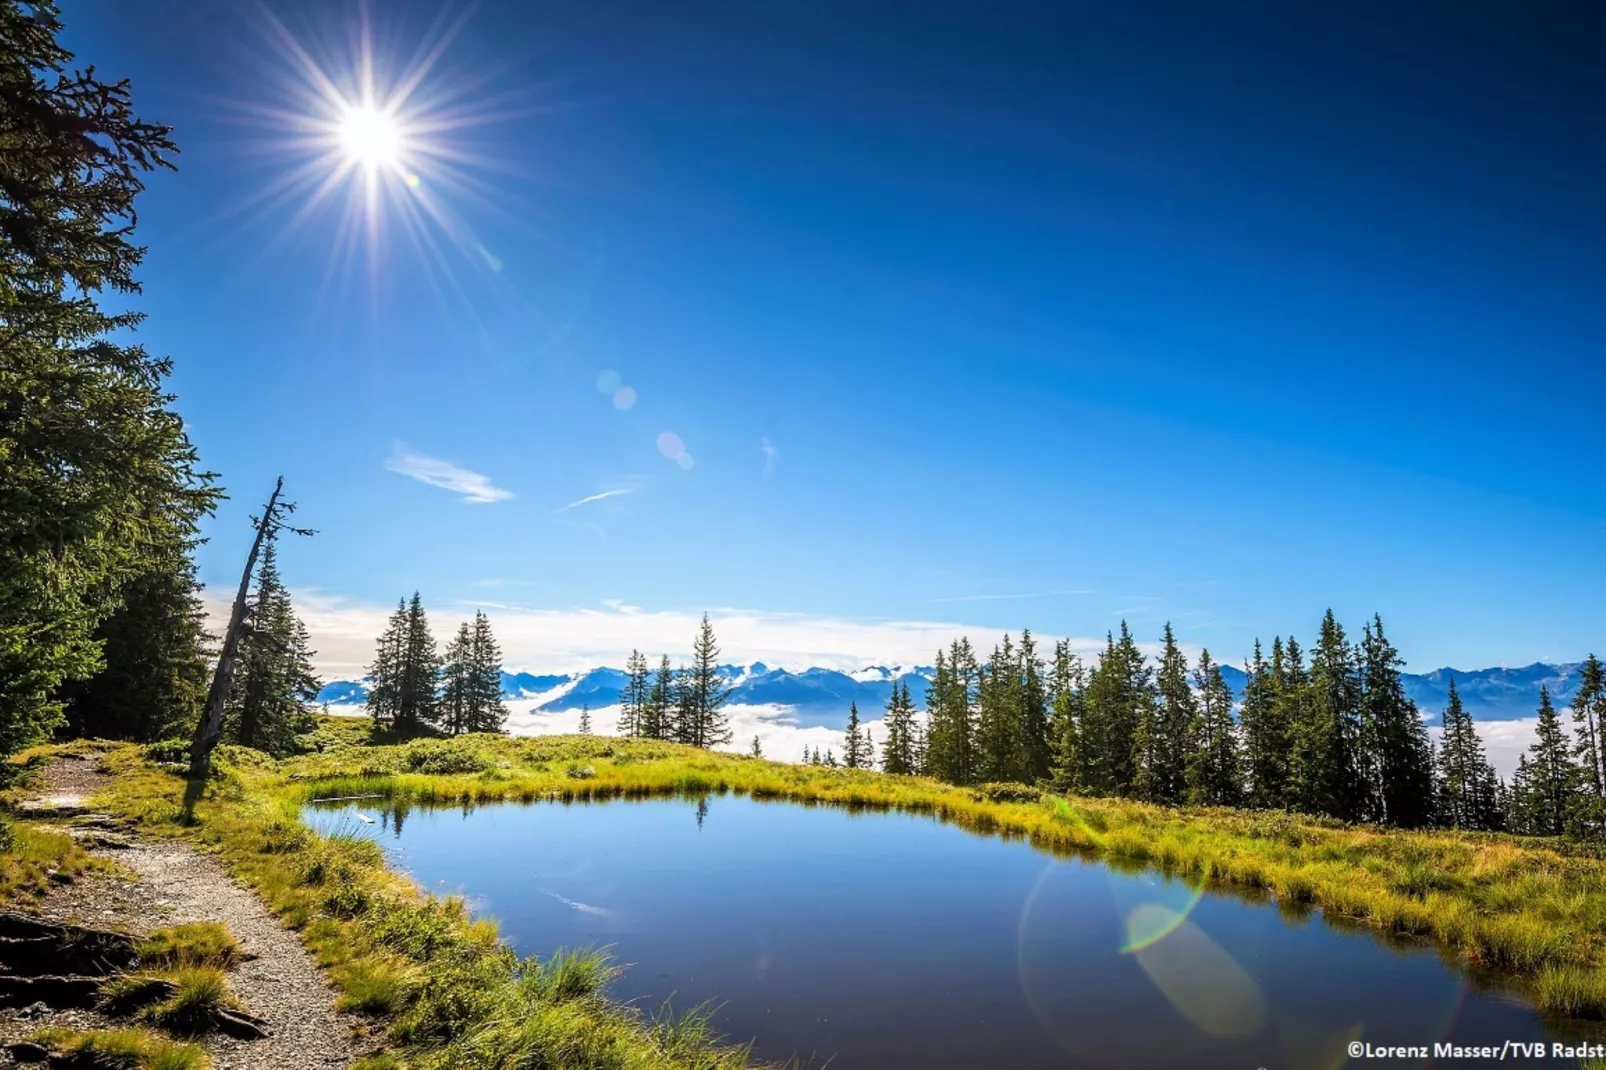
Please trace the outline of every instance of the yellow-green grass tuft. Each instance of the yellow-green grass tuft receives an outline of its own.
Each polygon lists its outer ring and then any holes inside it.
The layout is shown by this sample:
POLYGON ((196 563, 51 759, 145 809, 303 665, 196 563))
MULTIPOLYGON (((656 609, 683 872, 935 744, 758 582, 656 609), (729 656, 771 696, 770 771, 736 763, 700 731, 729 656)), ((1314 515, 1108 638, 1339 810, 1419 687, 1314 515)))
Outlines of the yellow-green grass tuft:
POLYGON ((161 969, 183 966, 210 966, 228 970, 242 961, 243 952, 239 943, 223 924, 209 921, 182 924, 156 930, 138 942, 136 950, 141 965, 148 968, 161 969))
POLYGON ((51 1066, 94 1068, 98 1070, 210 1070, 212 1063, 204 1050, 193 1044, 175 1042, 147 1029, 94 1030, 82 1032, 66 1028, 51 1028, 33 1034, 31 1040, 51 1050, 51 1066))
POLYGON ((134 973, 115 978, 102 987, 103 1002, 108 1011, 119 1016, 130 1015, 174 1032, 193 1035, 207 1032, 215 1026, 219 1010, 238 1009, 239 1004, 230 990, 223 970, 215 966, 179 966, 172 969, 134 973))

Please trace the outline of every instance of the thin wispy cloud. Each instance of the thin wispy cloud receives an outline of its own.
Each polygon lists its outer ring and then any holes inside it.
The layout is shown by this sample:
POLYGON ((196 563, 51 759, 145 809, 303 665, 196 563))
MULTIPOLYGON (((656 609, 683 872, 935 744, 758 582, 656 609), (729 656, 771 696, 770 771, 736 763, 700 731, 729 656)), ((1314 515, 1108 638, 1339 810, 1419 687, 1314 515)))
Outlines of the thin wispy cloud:
POLYGON ((760 449, 765 458, 764 465, 761 473, 764 478, 772 475, 775 469, 778 456, 778 451, 767 437, 760 439, 760 449))
POLYGON ((515 495, 509 491, 494 485, 488 477, 444 460, 417 453, 399 442, 394 444, 392 453, 384 465, 387 470, 435 487, 461 495, 465 502, 482 504, 512 499, 515 495))
POLYGON ((1066 589, 1049 591, 1017 593, 981 594, 945 597, 928 600, 928 604, 932 604, 1031 599, 1065 596, 1075 596, 1093 594, 1093 590, 1083 589, 1066 589))
POLYGON ((626 487, 607 490, 594 494, 586 496, 562 506, 554 510, 554 514, 563 513, 593 503, 635 493, 635 488, 626 487))

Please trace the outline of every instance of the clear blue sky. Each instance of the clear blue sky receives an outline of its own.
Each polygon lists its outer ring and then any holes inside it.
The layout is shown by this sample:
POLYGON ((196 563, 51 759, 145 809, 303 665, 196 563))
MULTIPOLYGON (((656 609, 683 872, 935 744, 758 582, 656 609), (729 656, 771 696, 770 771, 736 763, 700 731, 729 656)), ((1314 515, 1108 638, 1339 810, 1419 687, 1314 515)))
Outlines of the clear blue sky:
MULTIPOLYGON (((226 1, 66 0, 71 45, 105 74, 131 77, 141 112, 176 127, 181 170, 154 178, 144 204, 146 343, 176 360, 173 385, 195 441, 232 496, 209 527, 202 579, 233 584, 251 510, 282 472, 318 537, 284 550, 291 585, 376 604, 419 587, 432 604, 496 597, 563 611, 619 599, 654 611, 733 607, 851 619, 929 620, 1099 636, 1125 613, 1144 639, 1173 618, 1190 641, 1238 662, 1256 634, 1311 633, 1327 605, 1355 626, 1378 609, 1415 669, 1575 658, 1606 645, 1606 81, 1606 22, 1586 5, 1098 3, 482 2, 421 85, 463 159, 425 188, 453 217, 428 231, 445 254, 425 257, 405 239, 396 203, 381 212, 378 258, 338 233, 346 191, 294 222, 307 197, 241 209, 296 166, 258 112, 308 110, 260 12, 226 1), (480 504, 386 468, 407 454, 448 461, 514 496, 480 504), (623 411, 597 385, 609 370, 637 393, 623 411), (656 445, 673 431, 696 463, 683 468, 656 445)), ((310 0, 267 8, 346 87, 359 6, 310 0)), ((396 72, 430 36, 436 3, 372 4, 379 68, 396 72)))

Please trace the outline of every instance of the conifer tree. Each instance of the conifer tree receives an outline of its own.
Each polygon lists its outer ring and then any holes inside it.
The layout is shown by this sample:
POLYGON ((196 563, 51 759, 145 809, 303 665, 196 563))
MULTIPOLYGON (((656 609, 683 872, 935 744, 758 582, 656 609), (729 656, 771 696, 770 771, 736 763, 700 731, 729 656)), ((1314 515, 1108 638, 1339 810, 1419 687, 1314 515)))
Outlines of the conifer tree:
POLYGON ((827 767, 835 768, 837 764, 833 751, 828 747, 822 764, 827 767))
POLYGON ((1542 834, 1541 829, 1542 824, 1536 812, 1536 804, 1531 765, 1525 755, 1519 755, 1519 762, 1512 781, 1508 811, 1508 830, 1520 834, 1529 835, 1542 834))
POLYGON ((1046 781, 1052 772, 1052 750, 1049 723, 1047 690, 1044 678, 1044 667, 1030 630, 1023 630, 1019 648, 1019 736, 1020 742, 1019 769, 1023 782, 1035 784, 1046 781))
POLYGON ((437 690, 439 681, 440 661, 419 593, 415 592, 406 609, 406 628, 397 716, 398 726, 407 731, 417 731, 433 726, 437 716, 437 690))
POLYGON ((978 778, 985 781, 1011 781, 1023 779, 1018 760, 1021 751, 1020 699, 1015 650, 1010 636, 1006 632, 1001 644, 981 667, 977 680, 977 722, 976 743, 979 761, 978 778))
POLYGON ((1137 757, 1145 741, 1139 729, 1151 715, 1154 699, 1153 675, 1123 620, 1119 640, 1109 634, 1105 652, 1090 676, 1085 690, 1081 745, 1085 754, 1085 789, 1095 794, 1132 795, 1137 785, 1137 757))
MULTIPOLYGON (((135 593, 130 587, 157 570, 170 570, 163 583, 184 582, 173 570, 172 547, 190 539, 219 496, 212 473, 202 472, 165 384, 172 365, 127 340, 145 316, 130 309, 145 249, 134 243, 137 199, 148 171, 173 167, 170 128, 137 117, 128 84, 101 82, 93 68, 75 70, 55 3, 0 3, 0 756, 45 739, 63 722, 64 683, 91 680, 104 667, 103 650, 111 636, 96 631, 135 593)), ((182 669, 153 690, 184 689, 182 669)), ((122 637, 137 646, 145 638, 129 631, 122 637)))
POLYGON ((641 652, 633 649, 626 663, 627 682, 621 694, 621 711, 617 726, 619 734, 626 737, 651 736, 647 729, 649 725, 648 707, 652 691, 647 660, 641 652))
POLYGON ((856 769, 860 767, 862 744, 861 740, 860 721, 855 702, 850 702, 850 713, 845 735, 844 756, 844 764, 849 768, 856 769))
POLYGON ((1552 702, 1548 688, 1541 685, 1535 741, 1529 750, 1532 760, 1526 762, 1527 783, 1513 782, 1513 797, 1521 799, 1523 831, 1540 835, 1559 835, 1566 831, 1570 817, 1575 813, 1575 797, 1580 781, 1579 771, 1568 752, 1568 741, 1552 702))
POLYGON ((1405 695, 1400 672, 1404 662, 1385 635, 1379 614, 1363 631, 1361 654, 1362 715, 1361 720, 1362 760, 1357 763, 1367 781, 1361 817, 1406 828, 1422 827, 1432 822, 1434 811, 1434 782, 1431 744, 1415 703, 1405 695))
POLYGON ((588 704, 582 704, 581 713, 578 726, 578 733, 584 735, 592 735, 592 723, 588 704))
POLYGON ((675 674, 668 655, 662 655, 652 684, 640 734, 645 738, 660 740, 676 739, 678 735, 675 724, 674 709, 677 693, 675 674))
POLYGON ((934 677, 927 694, 929 724, 924 755, 924 769, 928 775, 956 784, 973 784, 978 776, 976 686, 979 670, 968 638, 953 641, 946 658, 939 651, 934 677))
POLYGON ((1359 761, 1361 692, 1354 652, 1330 608, 1324 616, 1318 641, 1312 656, 1308 700, 1303 723, 1296 734, 1296 751, 1302 809, 1352 821, 1364 817, 1366 790, 1359 761))
POLYGON ((1570 823, 1575 835, 1592 838, 1606 833, 1606 734, 1606 672, 1597 656, 1591 653, 1580 667, 1580 682, 1571 704, 1574 722, 1573 730, 1578 789, 1572 804, 1570 823))
POLYGON ((1068 792, 1081 790, 1084 780, 1080 742, 1083 705, 1084 673, 1080 658, 1071 652, 1069 642, 1063 639, 1056 642, 1050 687, 1050 737, 1053 745, 1052 754, 1051 783, 1055 791, 1068 792))
POLYGON ((752 740, 750 753, 753 758, 763 758, 763 753, 759 736, 755 734, 752 740))
POLYGON ((249 629, 244 633, 239 652, 239 671, 225 709, 225 725, 236 743, 280 756, 292 752, 296 736, 311 729, 312 704, 321 685, 312 668, 308 633, 293 611, 292 603, 278 572, 274 540, 265 542, 258 568, 249 629))
POLYGON ((481 611, 477 611, 471 626, 469 731, 498 734, 503 731, 508 712, 502 697, 503 666, 499 646, 492 633, 488 617, 481 611))
POLYGON ((1487 762, 1482 742, 1475 729, 1471 715, 1464 708, 1452 677, 1449 684, 1448 703, 1443 715, 1443 737, 1439 753, 1439 816, 1442 823, 1452 828, 1480 830, 1497 828, 1500 823, 1497 794, 1498 782, 1492 766, 1487 762))
POLYGON ((445 648, 443 657, 439 703, 440 726, 451 736, 472 730, 473 717, 471 712, 473 688, 473 632, 471 626, 465 621, 445 648))
POLYGON ((1171 625, 1166 623, 1162 639, 1162 651, 1155 678, 1156 696, 1151 715, 1143 718, 1140 726, 1144 731, 1140 753, 1140 797, 1165 804, 1179 802, 1190 789, 1188 766, 1199 712, 1189 680, 1186 660, 1176 643, 1171 625))
POLYGON ((1193 677, 1199 693, 1189 737, 1191 746, 1186 758, 1187 801, 1195 805, 1232 806, 1240 802, 1242 793, 1237 725, 1232 716, 1233 696, 1219 669, 1205 649, 1193 677))
POLYGON ((867 725, 862 731, 861 740, 860 768, 873 770, 876 765, 876 757, 874 740, 867 725))
POLYGON ((710 748, 728 743, 732 737, 728 719, 721 711, 731 692, 718 673, 719 649, 708 617, 705 613, 693 649, 693 663, 680 681, 679 740, 697 747, 710 748))
POLYGON ((1271 662, 1265 661, 1259 639, 1255 641, 1252 658, 1246 666, 1246 681, 1240 714, 1244 751, 1247 800, 1253 807, 1270 809, 1281 808, 1287 804, 1288 777, 1291 742, 1290 734, 1281 719, 1277 701, 1278 682, 1282 674, 1283 649, 1280 637, 1274 637, 1271 662))
POLYGON ((883 771, 892 774, 913 775, 919 767, 916 759, 914 713, 909 695, 907 681, 901 681, 889 697, 885 715, 886 737, 883 748, 883 771))
POLYGON ((406 602, 404 598, 390 617, 385 628, 378 640, 375 658, 367 669, 368 687, 366 707, 378 730, 388 730, 398 727, 406 652, 408 619, 406 602))

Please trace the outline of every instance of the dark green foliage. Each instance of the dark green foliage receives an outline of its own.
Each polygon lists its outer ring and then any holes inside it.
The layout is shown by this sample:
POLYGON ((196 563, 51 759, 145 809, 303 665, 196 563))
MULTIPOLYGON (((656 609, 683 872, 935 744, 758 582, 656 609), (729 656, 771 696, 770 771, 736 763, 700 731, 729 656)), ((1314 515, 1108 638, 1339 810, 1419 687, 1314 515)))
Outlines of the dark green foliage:
POLYGON ((1312 654, 1309 683, 1300 721, 1296 722, 1294 763, 1297 804, 1307 812, 1328 814, 1347 820, 1364 819, 1368 789, 1360 762, 1361 683, 1353 649, 1330 609, 1323 620, 1317 645, 1312 654))
POLYGON ((1057 791, 1080 791, 1085 783, 1081 729, 1084 713, 1084 671, 1080 658, 1073 654, 1067 641, 1061 640, 1056 643, 1049 688, 1049 716, 1048 731, 1051 755, 1051 780, 1057 791))
POLYGON ((1572 703, 1574 722, 1573 730, 1578 789, 1572 801, 1569 826, 1577 835, 1595 837, 1606 835, 1606 673, 1600 661, 1592 652, 1580 668, 1580 685, 1572 703))
POLYGON ((248 625, 240 643, 234 687, 225 707, 225 733, 230 742, 284 756, 294 750, 297 736, 313 728, 313 703, 321 685, 313 671, 307 631, 295 614, 277 569, 275 543, 269 540, 263 548, 248 625))
POLYGON ((591 717, 588 704, 583 704, 577 728, 577 731, 582 735, 591 735, 593 730, 591 717))
POLYGON ((476 611, 473 623, 464 622, 446 649, 442 660, 437 707, 440 728, 452 735, 468 732, 500 732, 508 714, 501 696, 502 663, 499 648, 491 632, 488 619, 482 611, 476 611))
POLYGON ((1155 675, 1155 701, 1142 709, 1134 749, 1137 753, 1137 796, 1148 800, 1165 803, 1177 803, 1190 793, 1189 765, 1197 729, 1198 705, 1189 681, 1186 659, 1176 644, 1172 627, 1168 622, 1164 629, 1160 662, 1155 675))
POLYGON ((709 748, 730 742, 731 731, 722 708, 729 696, 729 690, 718 674, 719 649, 708 617, 705 613, 694 645, 692 665, 678 679, 676 721, 678 741, 695 746, 709 748))
POLYGON ((1221 674, 1219 665, 1213 662, 1207 650, 1203 651, 1193 678, 1199 694, 1192 726, 1189 732, 1186 766, 1187 800, 1194 805, 1230 806, 1239 804, 1242 794, 1241 768, 1237 726, 1232 715, 1233 697, 1221 674))
POLYGON ((883 746, 882 767, 884 772, 908 775, 916 773, 920 767, 918 731, 907 683, 903 680, 892 692, 889 698, 884 723, 888 734, 883 746))
POLYGON ((67 713, 67 731, 73 736, 153 741, 188 732, 196 722, 207 691, 207 642, 194 568, 184 544, 174 546, 124 589, 121 606, 99 626, 94 637, 102 643, 104 667, 90 679, 68 683, 62 691, 67 713))
POLYGON ((967 638, 953 642, 946 657, 939 650, 933 679, 927 690, 928 723, 923 769, 927 774, 952 783, 965 784, 976 782, 979 763, 976 740, 977 732, 976 685, 979 669, 967 638))
POLYGON ((1247 799, 1256 808, 1283 808, 1289 804, 1292 745, 1292 726, 1285 720, 1286 704, 1279 702, 1278 691, 1284 675, 1282 640, 1278 636, 1273 642, 1271 662, 1264 661, 1260 642, 1256 640, 1253 656, 1246 669, 1247 677, 1240 716, 1243 735, 1247 799))
POLYGON ((850 702, 850 713, 844 741, 844 765, 848 768, 856 769, 865 765, 864 756, 865 733, 861 731, 860 720, 855 702, 850 702))
POLYGON ((1138 785, 1138 759, 1148 742, 1140 728, 1151 716, 1155 699, 1152 673, 1123 620, 1118 641, 1113 635, 1107 636, 1106 652, 1089 676, 1084 694, 1080 744, 1083 756, 1084 789, 1097 794, 1132 795, 1138 785))
POLYGON ((1443 716, 1443 738, 1438 755, 1439 769, 1438 821, 1447 827, 1476 830, 1500 828, 1501 820, 1498 804, 1498 783, 1492 766, 1487 762, 1482 742, 1475 730, 1471 716, 1464 708, 1452 678, 1449 688, 1448 704, 1443 716))
POLYGON ((0 2, 0 619, 0 754, 46 738, 63 721, 63 683, 92 678, 102 667, 107 634, 96 632, 122 605, 132 583, 166 565, 165 554, 193 538, 198 520, 210 511, 219 494, 198 462, 164 386, 171 365, 125 340, 144 318, 138 311, 105 311, 99 297, 110 290, 121 308, 140 290, 135 275, 145 251, 131 241, 145 172, 168 165, 175 150, 168 129, 135 116, 127 84, 104 84, 90 71, 71 71, 72 55, 57 42, 62 28, 53 3, 27 4, 0 2))
POLYGON ((647 731, 649 719, 648 710, 652 689, 646 657, 639 651, 633 649, 626 663, 627 683, 621 694, 621 710, 617 726, 619 734, 627 737, 656 735, 647 731))
POLYGON ((1541 835, 1560 835, 1567 829, 1569 818, 1574 812, 1581 779, 1579 770, 1568 751, 1568 741, 1552 703, 1548 689, 1542 686, 1535 741, 1530 750, 1531 760, 1524 760, 1525 770, 1519 766, 1519 776, 1525 771, 1528 775, 1526 783, 1513 782, 1512 789, 1514 808, 1521 811, 1521 831, 1541 835))
POLYGON ((439 714, 438 690, 441 674, 441 664, 419 594, 415 591, 411 601, 401 600, 378 641, 375 660, 369 668, 370 686, 367 706, 377 729, 405 734, 432 729, 439 714))
POLYGON ((1404 693, 1400 672, 1404 662, 1385 635, 1380 616, 1364 628, 1361 650, 1362 711, 1361 730, 1362 756, 1360 764, 1366 790, 1363 814, 1367 819, 1407 828, 1423 827, 1433 821, 1433 759, 1431 745, 1417 707, 1404 693))
POLYGON ((642 711, 639 734, 642 738, 665 740, 675 739, 674 697, 676 693, 675 674, 668 656, 664 655, 660 660, 659 666, 651 685, 648 700, 642 711))

